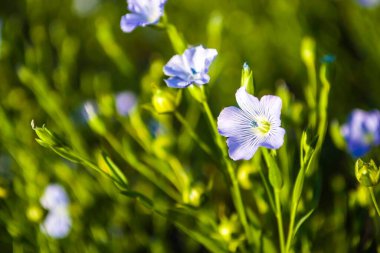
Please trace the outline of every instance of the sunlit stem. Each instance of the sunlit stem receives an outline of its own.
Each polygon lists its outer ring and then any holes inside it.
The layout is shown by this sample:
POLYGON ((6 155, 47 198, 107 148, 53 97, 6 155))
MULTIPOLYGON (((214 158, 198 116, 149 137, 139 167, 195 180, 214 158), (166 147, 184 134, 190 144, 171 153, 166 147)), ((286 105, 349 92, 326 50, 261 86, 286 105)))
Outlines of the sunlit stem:
POLYGON ((284 230, 282 216, 281 206, 280 199, 280 190, 276 189, 275 190, 275 198, 276 212, 276 216, 278 228, 279 237, 280 245, 280 251, 281 253, 285 253, 285 247, 284 230))
POLYGON ((276 208, 272 193, 270 190, 270 188, 266 178, 265 177, 265 176, 262 170, 260 169, 259 168, 259 172, 261 179, 262 179, 265 190, 268 196, 269 202, 271 206, 274 213, 276 213, 276 208))
POLYGON ((378 215, 380 218, 380 209, 378 205, 374 194, 373 187, 368 187, 368 189, 370 193, 371 199, 378 215))
POLYGON ((196 142, 208 155, 213 156, 213 155, 210 148, 209 148, 207 144, 204 143, 194 131, 189 123, 181 114, 176 111, 175 113, 174 113, 176 117, 183 125, 186 129, 190 135, 196 142))
POLYGON ((290 221, 289 226, 288 235, 286 243, 286 253, 290 252, 292 242, 293 238, 293 234, 296 215, 297 210, 299 202, 298 200, 297 202, 291 210, 290 221))
POLYGON ((240 190, 235 172, 233 166, 231 162, 227 157, 228 153, 225 144, 222 139, 217 130, 217 125, 207 102, 205 100, 202 104, 207 117, 215 139, 218 146, 222 152, 223 160, 227 168, 227 171, 230 178, 232 184, 231 191, 232 196, 235 207, 237 210, 239 218, 244 228, 248 241, 252 244, 252 238, 250 229, 245 211, 244 205, 242 199, 240 190))

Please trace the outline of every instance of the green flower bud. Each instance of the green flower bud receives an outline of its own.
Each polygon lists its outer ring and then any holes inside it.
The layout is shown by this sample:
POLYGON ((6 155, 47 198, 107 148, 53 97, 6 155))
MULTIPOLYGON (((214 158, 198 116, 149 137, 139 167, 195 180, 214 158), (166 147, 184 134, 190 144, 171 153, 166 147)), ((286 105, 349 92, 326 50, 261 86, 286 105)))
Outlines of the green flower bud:
POLYGON ((190 204, 195 207, 199 207, 202 203, 204 199, 205 186, 204 188, 203 184, 198 184, 192 187, 191 188, 189 194, 189 204, 190 204))
POLYGON ((154 93, 152 98, 152 102, 153 106, 157 113, 161 114, 166 113, 171 113, 175 111, 177 107, 178 102, 177 104, 178 97, 172 92, 167 89, 165 90, 161 89, 157 89, 154 93))
POLYGON ((33 119, 31 123, 32 128, 36 133, 39 138, 35 140, 39 143, 39 144, 45 147, 63 146, 64 145, 62 141, 53 133, 48 130, 44 125, 41 127, 36 127, 33 119))
POLYGON ((306 65, 311 65, 314 63, 315 59, 315 42, 313 39, 309 37, 305 37, 302 41, 301 48, 301 56, 306 65))
POLYGON ((380 171, 373 160, 372 160, 368 163, 364 162, 360 159, 359 158, 356 162, 355 167, 355 174, 357 179, 361 185, 368 187, 372 187, 378 184, 379 183, 380 175, 380 171))
POLYGON ((250 68, 247 63, 244 63, 242 71, 241 80, 241 87, 245 87, 246 90, 249 94, 254 95, 254 83, 252 70, 250 68))

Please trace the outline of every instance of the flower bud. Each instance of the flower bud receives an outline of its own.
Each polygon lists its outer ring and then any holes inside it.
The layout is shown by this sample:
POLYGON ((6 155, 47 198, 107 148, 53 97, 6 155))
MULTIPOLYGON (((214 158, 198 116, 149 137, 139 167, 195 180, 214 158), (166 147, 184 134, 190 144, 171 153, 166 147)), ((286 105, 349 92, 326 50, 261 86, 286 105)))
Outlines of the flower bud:
POLYGON ((204 199, 204 195, 205 189, 203 185, 202 184, 198 184, 192 187, 191 188, 189 194, 189 204, 190 204, 195 207, 199 207, 202 203, 204 199))
POLYGON ((39 138, 35 140, 39 143, 39 144, 45 147, 63 146, 61 145, 63 145, 62 141, 58 139, 58 137, 47 129, 44 125, 41 127, 36 127, 33 119, 31 123, 32 128, 36 133, 39 138))
POLYGON ((171 113, 175 111, 177 106, 177 98, 175 94, 169 90, 157 89, 154 94, 152 98, 152 102, 153 106, 157 113, 161 114, 166 113, 171 113))
POLYGON ((193 98, 197 100, 198 102, 202 103, 206 101, 206 97, 205 92, 203 86, 199 86, 195 85, 191 84, 193 85, 189 85, 187 88, 193 98))
POLYGON ((368 163, 364 162, 360 159, 359 158, 356 162, 355 167, 355 174, 357 179, 361 185, 368 187, 372 187, 378 184, 379 183, 380 175, 380 171, 373 160, 372 160, 368 163))
POLYGON ((246 90, 248 94, 254 95, 254 83, 252 70, 250 68, 247 63, 244 63, 242 71, 241 80, 241 87, 245 87, 246 90))
POLYGON ((314 63, 315 59, 315 42, 313 39, 309 37, 305 37, 302 41, 301 48, 301 56, 306 65, 311 65, 314 63))

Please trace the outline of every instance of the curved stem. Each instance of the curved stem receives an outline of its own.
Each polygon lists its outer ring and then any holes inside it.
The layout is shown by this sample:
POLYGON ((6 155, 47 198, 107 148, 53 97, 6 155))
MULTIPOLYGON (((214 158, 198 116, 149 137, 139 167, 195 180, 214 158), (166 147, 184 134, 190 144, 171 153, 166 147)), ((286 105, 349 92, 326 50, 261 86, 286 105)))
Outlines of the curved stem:
POLYGON ((285 248, 284 231, 283 224, 281 207, 280 198, 280 191, 275 189, 275 196, 276 212, 276 216, 278 227, 279 238, 280 244, 280 251, 281 253, 285 253, 285 248))
POLYGON ((232 184, 231 190, 232 198, 240 220, 244 228, 249 243, 252 243, 252 239, 251 232, 248 222, 244 207, 238 182, 233 166, 230 160, 227 158, 228 154, 225 144, 222 139, 217 130, 217 125, 213 116, 210 108, 207 102, 205 100, 202 104, 211 127, 215 139, 218 146, 222 153, 223 161, 227 169, 228 174, 232 184))
POLYGON ((380 218, 380 209, 378 205, 375 197, 374 192, 372 187, 368 187, 369 193, 370 191, 371 198, 377 213, 380 218))

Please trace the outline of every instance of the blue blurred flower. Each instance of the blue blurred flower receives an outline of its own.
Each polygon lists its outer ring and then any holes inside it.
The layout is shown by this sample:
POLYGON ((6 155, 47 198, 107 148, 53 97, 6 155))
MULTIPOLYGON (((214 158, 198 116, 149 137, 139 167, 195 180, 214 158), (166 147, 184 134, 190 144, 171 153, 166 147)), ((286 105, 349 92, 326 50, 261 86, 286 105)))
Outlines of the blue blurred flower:
POLYGON ((223 109, 218 118, 218 131, 223 136, 228 137, 227 142, 229 149, 229 156, 234 160, 250 160, 260 146, 272 149, 277 149, 283 146, 285 130, 280 127, 281 123, 280 115, 281 113, 282 102, 279 97, 270 95, 264 96, 259 100, 255 97, 247 93, 244 87, 240 87, 236 93, 236 99, 240 108, 232 106, 223 109))
POLYGON ((120 23, 121 29, 125 32, 130 32, 134 30, 138 26, 144 26, 157 23, 164 12, 164 6, 167 0, 127 0, 128 4, 128 9, 131 13, 125 14, 127 15, 122 16, 120 23))
POLYGON ((44 193, 40 199, 40 202, 43 207, 48 210, 51 210, 58 207, 65 207, 68 205, 69 201, 68 197, 65 190, 64 189, 61 185, 57 184, 49 184, 45 189, 44 193))
POLYGON ((184 88, 194 83, 198 85, 202 85, 208 83, 210 79, 208 73, 209 67, 217 55, 217 50, 213 49, 207 49, 202 46, 199 46, 187 49, 182 55, 176 55, 172 57, 169 61, 164 67, 164 73, 169 76, 171 76, 170 78, 165 80, 166 84, 170 87, 177 88, 184 88))
POLYGON ((380 0, 358 0, 358 3, 363 6, 366 7, 374 7, 378 5, 379 3, 380 5, 380 0))
POLYGON ((119 115, 126 116, 132 111, 135 107, 137 103, 137 99, 135 95, 131 92, 125 91, 118 93, 115 95, 116 105, 116 109, 119 115))
POLYGON ((85 120, 86 123, 95 117, 99 114, 99 109, 97 103, 93 101, 86 101, 83 105, 83 106, 81 110, 81 115, 85 120))
POLYGON ((355 109, 350 115, 348 119, 347 123, 342 126, 341 131, 346 141, 347 145, 349 151, 353 157, 360 157, 366 154, 372 147, 380 144, 380 111, 374 110, 367 112, 359 109, 355 109))
POLYGON ((64 207, 59 207, 49 212, 44 221, 40 226, 41 231, 51 237, 54 238, 58 239, 66 237, 69 233, 72 225, 72 221, 67 209, 64 207))
POLYGON ((53 238, 63 238, 67 236, 70 231, 72 223, 69 213, 68 209, 69 199, 65 190, 61 185, 57 184, 51 184, 46 187, 43 195, 40 200, 42 206, 49 211, 48 214, 43 222, 40 226, 41 231, 49 236, 53 238))

